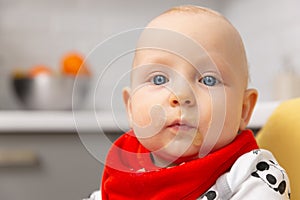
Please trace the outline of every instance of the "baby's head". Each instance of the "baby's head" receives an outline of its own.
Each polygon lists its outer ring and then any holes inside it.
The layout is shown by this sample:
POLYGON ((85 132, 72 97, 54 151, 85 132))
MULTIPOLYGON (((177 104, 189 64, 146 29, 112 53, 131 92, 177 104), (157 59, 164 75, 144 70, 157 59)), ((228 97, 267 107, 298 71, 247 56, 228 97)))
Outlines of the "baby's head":
POLYGON ((233 26, 221 15, 214 11, 204 8, 192 6, 183 6, 171 9, 151 21, 141 35, 135 55, 131 77, 131 88, 124 89, 123 94, 131 126, 142 145, 152 152, 155 163, 160 166, 165 166, 175 164, 179 162, 192 160, 223 147, 231 142, 236 136, 239 130, 243 130, 248 123, 257 98, 257 92, 253 89, 247 89, 248 81, 248 70, 247 61, 243 44, 239 34, 233 26))

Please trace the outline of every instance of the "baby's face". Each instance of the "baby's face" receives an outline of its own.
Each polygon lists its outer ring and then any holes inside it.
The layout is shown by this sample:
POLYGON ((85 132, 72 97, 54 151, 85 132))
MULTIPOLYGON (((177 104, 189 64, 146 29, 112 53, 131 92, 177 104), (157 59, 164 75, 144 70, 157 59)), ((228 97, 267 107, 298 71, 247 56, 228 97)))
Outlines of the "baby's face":
POLYGON ((160 28, 172 30, 160 35, 162 39, 150 49, 141 49, 150 44, 152 34, 141 36, 140 45, 141 50, 137 51, 133 65, 131 90, 124 90, 124 97, 131 125, 137 137, 142 144, 153 153, 156 162, 162 161, 162 165, 172 163, 179 158, 186 161, 197 157, 224 146, 232 141, 240 128, 246 128, 243 120, 245 101, 247 82, 247 76, 246 61, 241 52, 239 41, 235 38, 235 32, 228 23, 212 16, 199 16, 168 14, 153 21, 149 26, 153 28, 160 28), (170 42, 176 46, 176 50, 172 49, 166 40, 171 40, 170 42), (188 22, 180 23, 185 17, 189 18, 188 22), (184 34, 181 39, 176 36, 184 34))

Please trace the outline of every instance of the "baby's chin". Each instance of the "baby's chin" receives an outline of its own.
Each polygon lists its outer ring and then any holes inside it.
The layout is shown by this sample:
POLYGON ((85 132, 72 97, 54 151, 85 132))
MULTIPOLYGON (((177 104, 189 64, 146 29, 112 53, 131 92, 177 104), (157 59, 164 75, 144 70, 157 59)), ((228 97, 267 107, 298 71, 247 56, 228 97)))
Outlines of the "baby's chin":
POLYGON ((181 164, 187 162, 198 159, 199 157, 199 153, 198 151, 188 152, 190 151, 185 152, 182 154, 175 154, 177 153, 170 151, 172 152, 159 151, 161 152, 152 152, 154 162, 157 166, 162 167, 176 166, 181 164))

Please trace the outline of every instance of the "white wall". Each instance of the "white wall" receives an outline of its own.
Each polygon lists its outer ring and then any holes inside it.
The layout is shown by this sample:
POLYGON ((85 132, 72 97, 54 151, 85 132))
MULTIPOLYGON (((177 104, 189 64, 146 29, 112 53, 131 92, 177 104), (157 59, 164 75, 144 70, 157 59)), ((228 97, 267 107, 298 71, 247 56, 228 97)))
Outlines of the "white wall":
MULTIPOLYGON (((237 28, 243 37, 247 52, 252 79, 251 85, 259 89, 260 95, 260 101, 269 101, 274 99, 279 92, 282 92, 280 88, 289 81, 285 79, 284 73, 286 69, 290 67, 294 68, 294 72, 300 73, 300 15, 299 9, 300 7, 300 1, 296 0, 278 0, 274 1, 270 0, 229 0, 223 10, 223 12, 237 28), (275 79, 276 75, 281 77, 279 79, 275 79)), ((300 91, 300 89, 297 85, 294 90, 300 91)), ((288 88, 284 87, 282 88, 285 90, 288 88)))

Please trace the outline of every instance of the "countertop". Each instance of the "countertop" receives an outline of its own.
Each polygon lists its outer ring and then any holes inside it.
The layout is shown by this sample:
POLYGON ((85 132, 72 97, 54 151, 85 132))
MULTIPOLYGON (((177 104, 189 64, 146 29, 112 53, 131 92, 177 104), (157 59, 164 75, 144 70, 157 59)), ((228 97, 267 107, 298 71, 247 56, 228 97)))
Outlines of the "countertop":
MULTIPOLYGON (((118 113, 113 113, 109 111, 103 111, 99 110, 95 111, 62 111, 32 111, 18 110, 14 111, 8 110, 0 110, 0 132, 49 132, 73 132, 77 131, 86 132, 96 132, 100 130, 114 132, 128 129, 128 125, 126 117, 126 114, 120 112, 118 113)), ((252 117, 248 126, 250 128, 260 128, 266 121, 275 108, 281 103, 275 100, 274 102, 259 102, 256 106, 252 117)))

